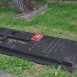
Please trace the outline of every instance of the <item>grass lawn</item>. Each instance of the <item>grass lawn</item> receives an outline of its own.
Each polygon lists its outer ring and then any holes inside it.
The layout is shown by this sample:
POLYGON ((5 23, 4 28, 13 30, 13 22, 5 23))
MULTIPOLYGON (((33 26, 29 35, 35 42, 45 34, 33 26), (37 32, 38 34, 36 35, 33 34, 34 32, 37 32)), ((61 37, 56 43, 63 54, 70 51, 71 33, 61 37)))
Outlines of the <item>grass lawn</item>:
MULTIPOLYGON (((2 27, 7 28, 19 30, 28 32, 39 33, 51 36, 51 35, 54 36, 63 38, 68 39, 76 40, 77 42, 77 4, 72 4, 56 3, 49 3, 49 9, 43 14, 39 15, 35 17, 30 21, 27 21, 19 19, 14 20, 13 18, 16 14, 16 10, 12 7, 0 7, 0 28, 2 27)), ((55 68, 54 66, 50 66, 42 65, 37 64, 30 61, 20 59, 16 57, 11 57, 0 54, 0 70, 4 70, 11 73, 15 74, 20 77, 77 77, 77 71, 71 74, 66 70, 64 69, 55 68)))

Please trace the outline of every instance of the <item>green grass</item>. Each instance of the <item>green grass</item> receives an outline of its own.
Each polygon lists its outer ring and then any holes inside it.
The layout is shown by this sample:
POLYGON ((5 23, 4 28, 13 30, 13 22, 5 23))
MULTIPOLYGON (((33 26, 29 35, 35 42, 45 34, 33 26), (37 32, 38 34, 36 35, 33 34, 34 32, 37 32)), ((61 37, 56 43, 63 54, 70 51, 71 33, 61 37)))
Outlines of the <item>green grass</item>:
MULTIPOLYGON (((54 36, 63 38, 67 39, 76 40, 77 42, 77 4, 72 4, 56 3, 49 3, 49 9, 43 14, 39 15, 35 17, 30 21, 27 21, 19 19, 13 19, 13 17, 17 14, 15 8, 11 7, 0 7, 0 28, 4 27, 7 28, 19 30, 24 31, 30 32, 39 33, 51 36, 51 35, 54 36)), ((40 65, 36 64, 30 61, 20 59, 16 57, 11 57, 3 55, 0 55, 0 70, 4 70, 11 73, 15 74, 21 77, 77 77, 77 71, 71 74, 67 71, 65 69, 61 69, 57 68, 57 70, 54 66, 50 66, 40 65), (54 75, 57 74, 56 76, 54 75)))

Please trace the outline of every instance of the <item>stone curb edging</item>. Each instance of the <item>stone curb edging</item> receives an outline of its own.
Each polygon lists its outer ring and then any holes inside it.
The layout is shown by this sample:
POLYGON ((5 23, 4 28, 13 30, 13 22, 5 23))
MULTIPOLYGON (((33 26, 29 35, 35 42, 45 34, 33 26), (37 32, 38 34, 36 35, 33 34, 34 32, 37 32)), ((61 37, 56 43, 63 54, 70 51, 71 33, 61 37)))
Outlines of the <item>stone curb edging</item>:
POLYGON ((76 1, 72 0, 70 1, 68 0, 48 0, 48 2, 57 2, 68 3, 77 3, 77 1, 75 0, 76 1))
POLYGON ((10 6, 14 4, 11 2, 7 3, 9 2, 0 2, 0 6, 10 6))
POLYGON ((8 73, 1 71, 0 72, 0 77, 17 77, 19 76, 12 75, 8 73))
POLYGON ((46 4, 42 6, 38 9, 34 11, 28 13, 20 14, 13 18, 16 19, 22 19, 29 20, 33 18, 35 16, 47 10, 48 9, 48 5, 46 4))

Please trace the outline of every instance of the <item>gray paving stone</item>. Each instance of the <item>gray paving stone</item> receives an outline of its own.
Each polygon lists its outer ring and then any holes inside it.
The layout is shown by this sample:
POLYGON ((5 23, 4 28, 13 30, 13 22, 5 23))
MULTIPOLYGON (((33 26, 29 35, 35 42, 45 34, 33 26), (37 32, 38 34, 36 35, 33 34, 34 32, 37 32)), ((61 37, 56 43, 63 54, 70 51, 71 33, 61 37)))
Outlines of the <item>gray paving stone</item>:
POLYGON ((15 76, 5 72, 1 71, 0 72, 0 77, 17 77, 19 76, 15 76))
POLYGON ((46 4, 44 5, 39 7, 37 10, 28 12, 26 13, 20 14, 13 18, 16 19, 21 19, 30 20, 35 16, 44 12, 48 9, 48 5, 46 4))

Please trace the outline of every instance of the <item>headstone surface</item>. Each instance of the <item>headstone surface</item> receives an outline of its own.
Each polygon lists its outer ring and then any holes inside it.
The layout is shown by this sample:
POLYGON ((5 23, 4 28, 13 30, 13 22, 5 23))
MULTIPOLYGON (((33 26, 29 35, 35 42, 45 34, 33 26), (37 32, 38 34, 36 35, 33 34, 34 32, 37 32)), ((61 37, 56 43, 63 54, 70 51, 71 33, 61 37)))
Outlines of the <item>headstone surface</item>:
POLYGON ((0 53, 11 56, 16 56, 20 58, 27 59, 33 61, 37 63, 43 64, 52 65, 52 64, 57 66, 60 65, 63 67, 66 67, 70 72, 74 72, 76 70, 77 66, 77 41, 66 39, 59 38, 57 37, 49 36, 38 34, 37 34, 26 32, 15 30, 3 28, 1 28, 0 31, 0 53))

